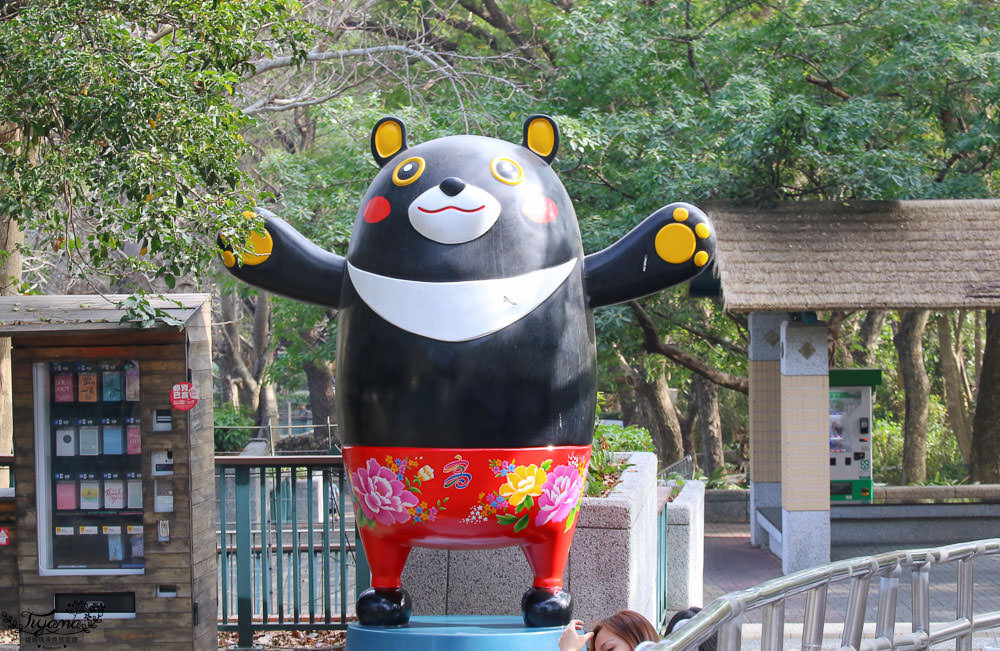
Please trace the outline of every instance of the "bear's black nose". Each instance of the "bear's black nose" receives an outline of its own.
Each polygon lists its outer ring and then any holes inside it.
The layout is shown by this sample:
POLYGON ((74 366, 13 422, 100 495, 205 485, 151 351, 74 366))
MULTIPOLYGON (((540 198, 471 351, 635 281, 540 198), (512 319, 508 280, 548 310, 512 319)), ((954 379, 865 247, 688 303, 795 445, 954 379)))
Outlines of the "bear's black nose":
POLYGON ((449 196, 456 196, 464 189, 466 184, 460 178, 454 177, 448 177, 441 182, 439 186, 443 193, 449 196))

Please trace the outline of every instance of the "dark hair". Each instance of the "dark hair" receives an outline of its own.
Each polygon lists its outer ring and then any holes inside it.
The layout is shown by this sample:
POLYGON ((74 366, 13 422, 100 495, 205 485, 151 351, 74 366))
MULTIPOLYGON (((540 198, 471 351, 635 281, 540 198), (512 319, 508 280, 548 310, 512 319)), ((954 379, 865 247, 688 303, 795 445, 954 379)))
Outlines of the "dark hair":
POLYGON ((623 610, 598 622, 593 628, 594 635, 591 639, 590 644, 591 651, 595 649, 597 634, 605 627, 613 634, 619 637, 630 645, 633 649, 641 643, 647 641, 659 641, 659 636, 653 626, 643 615, 631 610, 623 610))
MULTIPOLYGON (((666 634, 669 635, 676 629, 679 622, 684 622, 693 617, 702 609, 698 607, 691 607, 677 612, 669 621, 666 628, 666 634)), ((699 651, 716 651, 718 634, 715 633, 707 640, 698 646, 699 651)))

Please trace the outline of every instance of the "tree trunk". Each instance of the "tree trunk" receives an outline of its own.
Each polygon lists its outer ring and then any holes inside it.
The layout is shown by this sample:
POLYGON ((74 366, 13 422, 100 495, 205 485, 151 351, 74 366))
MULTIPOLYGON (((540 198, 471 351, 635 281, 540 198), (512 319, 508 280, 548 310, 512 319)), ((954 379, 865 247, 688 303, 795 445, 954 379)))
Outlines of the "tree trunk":
POLYGON ((984 316, 985 310, 976 310, 974 321, 974 384, 978 389, 981 375, 983 350, 984 346, 983 338, 984 322, 984 316))
POLYGON ((257 425, 268 428, 269 446, 273 452, 279 436, 279 430, 273 426, 280 424, 279 418, 277 398, 274 386, 268 378, 267 373, 273 361, 271 316, 272 308, 270 294, 259 290, 254 307, 254 319, 252 339, 255 358, 253 372, 258 388, 257 425))
POLYGON ((696 400, 689 400, 687 414, 682 425, 682 437, 684 453, 691 456, 695 470, 700 469, 697 444, 695 438, 695 433, 700 426, 699 421, 699 415, 696 400))
POLYGON ((336 406, 334 386, 334 366, 332 362, 327 361, 309 362, 302 364, 306 376, 315 433, 323 432, 329 435, 329 444, 331 448, 340 442, 335 429, 325 430, 327 424, 336 424, 336 406))
POLYGON ((926 439, 929 409, 930 383, 924 366, 922 337, 929 317, 929 310, 909 310, 902 313, 899 329, 894 338, 900 365, 900 370, 905 396, 905 413, 903 433, 903 482, 908 484, 926 481, 926 439))
POLYGON ((848 357, 848 346, 844 332, 844 326, 849 314, 843 311, 833 311, 827 321, 828 343, 828 366, 831 368, 847 363, 848 357))
POLYGON ((627 385, 635 391, 639 412, 643 417, 641 423, 650 433, 661 467, 668 466, 683 457, 683 448, 679 423, 665 374, 661 371, 652 382, 647 381, 643 372, 632 367, 623 356, 619 354, 619 364, 624 373, 627 385))
MULTIPOLYGON (((3 279, 0 285, 0 295, 8 296, 16 293, 16 288, 21 279, 22 259, 19 246, 23 239, 23 234, 16 219, 7 218, 0 225, 0 250, 7 253, 0 265, 0 273, 3 279)), ((0 455, 13 455, 13 425, 12 394, 13 388, 11 364, 11 338, 0 338, 0 455)), ((0 486, 9 486, 9 470, 4 468, 0 470, 0 486)))
POLYGON ((276 444, 279 438, 280 431, 279 424, 280 426, 277 396, 273 384, 269 383, 260 383, 259 403, 257 417, 257 422, 259 426, 267 428, 268 446, 271 453, 276 449, 276 444))
POLYGON ((858 347, 852 350, 852 356, 856 365, 862 367, 870 367, 874 365, 877 348, 881 335, 881 331, 887 314, 887 310, 869 310, 866 315, 861 325, 858 335, 858 347))
POLYGON ((957 441, 959 449, 965 462, 968 463, 970 459, 972 432, 969 404, 966 399, 966 382, 964 378, 964 363, 959 352, 960 348, 956 340, 960 334, 960 329, 956 329, 956 338, 952 337, 952 328, 948 313, 943 313, 936 320, 939 343, 939 356, 941 363, 941 373, 949 422, 957 441))
POLYGON ((242 301, 236 294, 220 295, 220 303, 222 311, 222 332, 225 345, 220 347, 221 354, 220 365, 224 376, 234 377, 238 380, 233 383, 239 393, 238 404, 255 415, 259 406, 259 386, 251 367, 257 364, 247 364, 244 342, 240 329, 240 323, 243 316, 242 301))
MULTIPOLYGON (((17 220, 10 216, 4 216, 0 223, 0 249, 4 254, 0 267, 0 295, 6 296, 15 295, 22 277, 22 259, 20 247, 24 240, 24 235, 17 220)), ((11 338, 0 338, 0 455, 13 455, 13 422, 12 401, 11 338)), ((18 149, 17 141, 21 138, 21 130, 11 123, 0 122, 0 150, 5 149, 4 144, 18 149)), ((0 469, 0 486, 9 486, 8 468, 0 469)))
POLYGON ((978 397, 973 423, 972 446, 970 465, 970 480, 974 482, 989 483, 1000 483, 1000 311, 991 311, 986 313, 985 326, 986 331, 978 397))
POLYGON ((724 456, 719 406, 718 387, 713 383, 702 376, 694 375, 692 379, 693 385, 693 398, 698 414, 698 434, 700 438, 704 472, 708 475, 712 475, 717 469, 724 468, 724 456))

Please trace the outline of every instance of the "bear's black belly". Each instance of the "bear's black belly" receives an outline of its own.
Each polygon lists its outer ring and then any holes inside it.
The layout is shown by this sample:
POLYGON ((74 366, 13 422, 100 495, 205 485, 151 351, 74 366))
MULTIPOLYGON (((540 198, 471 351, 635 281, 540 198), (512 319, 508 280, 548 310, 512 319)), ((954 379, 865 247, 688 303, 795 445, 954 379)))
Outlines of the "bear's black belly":
MULTIPOLYGON (((596 350, 591 312, 586 308, 581 275, 576 271, 543 303, 526 316, 498 332, 469 341, 453 343, 429 339, 402 330, 386 322, 361 301, 348 280, 339 317, 337 387, 341 440, 347 445, 490 448, 531 447, 553 445, 590 445, 593 435, 596 393, 596 350)), ((462 319, 461 314, 442 314, 441 319, 462 319)))

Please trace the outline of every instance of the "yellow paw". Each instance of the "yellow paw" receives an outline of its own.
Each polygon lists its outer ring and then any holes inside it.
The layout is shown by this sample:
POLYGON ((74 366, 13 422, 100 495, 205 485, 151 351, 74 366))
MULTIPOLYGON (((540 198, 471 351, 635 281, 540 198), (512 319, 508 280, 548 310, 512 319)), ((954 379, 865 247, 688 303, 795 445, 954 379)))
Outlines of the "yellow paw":
POLYGON ((711 236, 711 229, 704 221, 692 225, 685 223, 689 220, 690 214, 688 210, 682 207, 676 207, 671 215, 675 221, 664 226, 660 229, 655 237, 654 244, 657 255, 669 264, 680 264, 692 259, 696 266, 701 267, 708 263, 710 255, 705 251, 698 251, 698 242, 707 239, 711 236))
MULTIPOLYGON (((265 230, 263 233, 253 232, 245 245, 239 249, 243 264, 252 266, 261 264, 267 260, 273 251, 273 239, 270 233, 265 230)), ((232 251, 227 250, 222 252, 222 260, 226 267, 234 267, 237 262, 236 257, 232 251)), ((246 210, 242 216, 253 219, 254 213, 246 210)))

